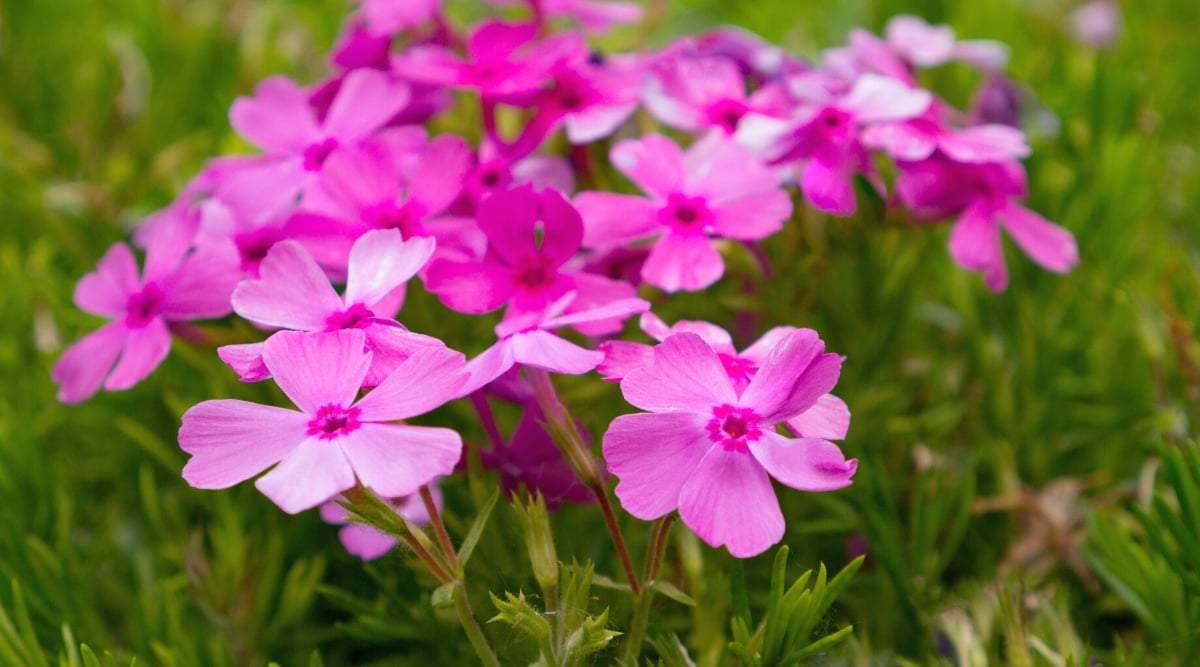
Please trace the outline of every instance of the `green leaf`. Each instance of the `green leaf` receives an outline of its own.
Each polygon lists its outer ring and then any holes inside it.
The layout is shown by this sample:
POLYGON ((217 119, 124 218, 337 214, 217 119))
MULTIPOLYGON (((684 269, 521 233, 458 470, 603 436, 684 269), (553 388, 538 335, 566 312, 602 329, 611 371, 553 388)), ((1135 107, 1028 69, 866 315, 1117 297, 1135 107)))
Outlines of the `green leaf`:
POLYGON ((657 592, 675 601, 690 607, 696 607, 696 601, 673 584, 667 581, 660 580, 653 582, 650 587, 657 592))
POLYGON ((458 557, 459 566, 464 569, 477 545, 485 527, 497 503, 500 493, 499 486, 492 493, 479 512, 459 550, 458 557))
POLYGON ((456 586, 455 582, 448 582, 437 587, 433 592, 431 596, 431 603, 434 608, 449 608, 454 606, 454 591, 456 586))

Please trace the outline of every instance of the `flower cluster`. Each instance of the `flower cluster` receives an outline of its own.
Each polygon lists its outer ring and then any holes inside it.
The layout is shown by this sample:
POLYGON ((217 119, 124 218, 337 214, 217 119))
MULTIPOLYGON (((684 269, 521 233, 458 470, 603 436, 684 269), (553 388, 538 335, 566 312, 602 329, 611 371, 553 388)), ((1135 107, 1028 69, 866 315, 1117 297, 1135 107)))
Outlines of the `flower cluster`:
MULTIPOLYGON (((1074 236, 1021 205, 1027 190, 1021 159, 1031 152, 1021 131, 980 108, 961 112, 918 83, 919 70, 957 61, 998 76, 1008 55, 999 43, 957 40, 950 29, 905 16, 889 21, 883 37, 855 29, 846 44, 809 63, 751 34, 728 28, 682 38, 659 50, 603 54, 588 47, 589 36, 641 18, 638 4, 592 0, 491 0, 524 20, 486 19, 461 32, 443 15, 440 0, 358 0, 330 59, 335 74, 310 86, 273 76, 231 105, 231 127, 259 153, 213 158, 170 206, 146 219, 133 236, 146 257, 140 276, 131 247, 117 243, 77 285, 76 305, 111 321, 70 348, 52 370, 64 402, 84 401, 100 389, 128 389, 153 371, 169 351, 172 331, 198 333, 187 321, 237 315, 265 332, 262 339, 217 348, 216 354, 245 382, 274 381, 296 410, 232 400, 206 400, 184 413, 178 443, 191 457, 182 474, 196 488, 222 488, 257 477, 256 486, 287 513, 322 506, 329 521, 345 519, 331 500, 361 485, 403 507, 403 498, 456 471, 464 445, 456 430, 402 422, 469 396, 491 441, 479 460, 499 469, 504 487, 541 489, 550 503, 590 501, 598 479, 581 479, 539 426, 545 406, 534 400, 527 373, 584 375, 598 368, 642 413, 617 417, 602 438, 602 453, 623 508, 641 519, 675 512, 704 540, 742 558, 760 553, 782 538, 785 524, 770 479, 806 491, 829 491, 849 484, 857 466, 831 441, 845 438, 851 413, 832 391, 842 362, 811 329, 777 326, 739 353, 726 330, 707 322, 666 323, 649 311, 675 292, 704 290, 723 279, 728 248, 768 240, 792 218, 794 191, 811 208, 841 217, 855 213, 860 183, 917 221, 954 220, 948 248, 953 259, 998 291, 1008 283, 1000 229, 1044 269, 1064 273, 1078 261, 1074 236), (475 346, 478 341, 447 341, 448 331, 410 331, 400 313, 410 281, 465 317, 500 311, 494 344, 470 360, 447 345, 475 346), (491 418, 489 395, 517 403, 526 416, 507 440, 491 418), (429 134, 444 116, 476 117, 480 135, 429 134), (618 339, 629 316, 638 315, 654 346, 618 339)), ((393 542, 357 536, 348 542, 355 553, 373 558, 393 542)))

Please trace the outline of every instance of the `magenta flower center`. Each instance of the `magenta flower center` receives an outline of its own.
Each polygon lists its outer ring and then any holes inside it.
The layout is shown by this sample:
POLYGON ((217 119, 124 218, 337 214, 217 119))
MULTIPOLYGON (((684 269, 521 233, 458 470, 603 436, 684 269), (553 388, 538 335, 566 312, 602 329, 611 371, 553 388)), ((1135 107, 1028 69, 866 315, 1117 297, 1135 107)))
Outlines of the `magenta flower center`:
POLYGON ((344 329, 359 328, 364 327, 370 323, 370 319, 375 317, 375 314, 362 303, 357 303, 341 312, 330 315, 326 320, 326 331, 332 331, 344 329))
POLYGON ((851 116, 845 112, 831 107, 822 110, 816 120, 816 124, 826 136, 838 136, 845 133, 850 129, 852 122, 851 116))
POLYGON ((141 291, 133 293, 127 298, 125 324, 132 328, 144 327, 151 321, 158 317, 162 310, 164 294, 157 284, 150 282, 145 285, 141 291))
POLYGON ((707 206, 704 197, 689 197, 679 193, 672 193, 668 198, 666 205, 659 213, 660 222, 679 231, 703 232, 712 222, 712 215, 707 206))
POLYGON ((727 133, 732 134, 737 128, 738 124, 747 111, 746 105, 738 100, 730 99, 722 99, 708 108, 707 112, 710 122, 720 127, 727 133))
POLYGON ((306 148, 303 153, 303 166, 306 171, 319 171, 324 162, 329 156, 339 145, 337 140, 333 138, 327 138, 321 141, 313 143, 306 148))
POLYGON ((515 268, 513 278, 518 287, 526 291, 535 292, 542 291, 554 283, 558 272, 547 265, 539 256, 523 262, 515 268))
POLYGON ((237 235, 234 240, 241 260, 241 269, 246 272, 257 275, 258 267, 273 245, 283 237, 277 228, 263 228, 252 232, 237 235))
POLYGON ((356 430, 361 426, 358 418, 361 411, 354 407, 347 408, 334 404, 327 404, 319 409, 308 423, 307 428, 307 435, 316 436, 322 440, 332 440, 356 430))
POLYGON ((726 404, 713 408, 713 417, 706 426, 710 438, 713 442, 720 443, 726 450, 744 452, 748 451, 748 443, 758 440, 762 434, 761 424, 762 418, 750 408, 740 408, 726 404))
POLYGON ((423 231, 418 223, 423 216, 415 202, 407 202, 402 207, 388 201, 371 207, 363 211, 363 218, 372 226, 379 229, 397 229, 401 231, 402 238, 407 239, 417 236, 424 236, 423 231))

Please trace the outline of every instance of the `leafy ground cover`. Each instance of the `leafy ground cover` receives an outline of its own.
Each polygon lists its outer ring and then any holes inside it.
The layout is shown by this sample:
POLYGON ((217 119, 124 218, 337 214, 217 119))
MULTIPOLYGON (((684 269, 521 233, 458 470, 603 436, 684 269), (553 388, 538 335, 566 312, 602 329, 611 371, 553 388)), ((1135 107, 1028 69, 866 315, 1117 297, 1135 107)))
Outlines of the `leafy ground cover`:
MULTIPOLYGON (((872 205, 844 220, 802 209, 776 246, 774 287, 752 303, 737 287, 676 299, 665 319, 752 308, 764 323, 789 322, 814 327, 846 360, 838 390, 855 415, 844 449, 861 465, 853 486, 833 494, 786 494, 787 583, 823 562, 835 573, 863 552, 867 560, 811 631, 824 636, 853 623, 850 641, 805 659, 822 664, 1194 664, 1200 657, 1200 458, 1193 443, 1200 417, 1200 241, 1197 237, 1200 7, 1184 0, 1151 0, 1126 9, 1121 37, 1111 50, 1096 51, 1068 37, 1064 2, 852 2, 828 11, 813 4, 682 0, 671 5, 650 40, 728 22, 746 27, 805 55, 839 42, 853 25, 878 31, 888 17, 904 11, 950 25, 962 36, 998 39, 1013 47, 1009 71, 1038 101, 1029 115, 1031 206, 1076 234, 1083 262, 1065 277, 1014 261, 1009 291, 996 295, 946 257, 947 228, 919 228, 872 205)), ((70 407, 57 404, 48 370, 65 345, 96 324, 70 304, 74 282, 141 216, 168 202, 207 157, 241 147, 225 118, 230 102, 272 72, 314 81, 346 8, 341 2, 3 0, 0 7, 0 274, 4 282, 0 365, 0 661, 10 665, 93 664, 86 644, 110 664, 219 665, 470 664, 474 655, 450 612, 429 605, 435 582, 402 550, 367 565, 348 555, 314 512, 287 517, 247 485, 216 493, 193 490, 178 476, 186 457, 174 440, 183 410, 206 397, 277 398, 268 388, 238 384, 210 352, 177 343, 166 365, 136 388, 70 407)), ((649 633, 664 664, 684 664, 672 636, 698 665, 736 664, 738 631, 717 618, 763 618, 775 561, 770 553, 742 564, 676 530, 668 568, 696 606, 661 600, 649 633)), ((471 564, 472 602, 483 619, 501 611, 482 592, 531 591, 519 512, 501 502, 482 536, 471 564)), ((568 506, 554 522, 559 557, 593 560, 597 575, 620 579, 599 515, 568 506)), ((485 475, 446 484, 448 528, 462 537, 494 485, 485 475)), ((569 405, 620 404, 620 393, 578 383, 565 388, 569 405)), ((509 625, 486 625, 492 643, 517 655, 537 655, 509 625)), ((973 74, 951 68, 935 72, 940 89, 969 94, 973 74)), ((436 318, 431 297, 413 294, 414 330, 436 318)), ((595 607, 623 619, 631 609, 598 586, 595 607)), ((635 554, 646 549, 645 526, 625 516, 635 554)), ((594 434, 614 410, 579 415, 594 434)), ((479 438, 465 408, 457 415, 468 440, 479 438)))

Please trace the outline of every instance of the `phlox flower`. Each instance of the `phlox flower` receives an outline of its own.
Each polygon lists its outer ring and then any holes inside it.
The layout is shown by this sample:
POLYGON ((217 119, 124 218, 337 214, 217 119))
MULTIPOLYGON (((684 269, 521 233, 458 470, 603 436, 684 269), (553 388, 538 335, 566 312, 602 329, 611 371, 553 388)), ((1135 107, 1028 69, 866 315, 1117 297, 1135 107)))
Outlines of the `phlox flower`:
POLYGON ((436 237, 438 254, 474 256, 486 243, 471 219, 441 216, 460 193, 472 160, 472 150, 464 139, 450 135, 441 135, 426 144, 423 130, 405 127, 384 132, 353 147, 338 151, 327 160, 301 211, 292 215, 287 225, 288 236, 302 243, 326 270, 344 268, 353 243, 371 229, 398 229, 406 240, 415 237, 436 237))
POLYGON ((574 170, 566 159, 556 155, 528 154, 537 148, 536 142, 519 141, 511 145, 502 145, 497 141, 485 137, 480 146, 476 162, 464 181, 464 195, 451 211, 459 213, 465 210, 473 214, 480 202, 493 195, 524 185, 530 185, 539 190, 549 188, 565 195, 573 192, 575 184, 574 170))
POLYGON ((712 547, 725 545, 736 558, 760 554, 783 537, 785 524, 770 478, 793 488, 810 491, 828 491, 848 486, 858 463, 844 458, 838 446, 818 438, 786 438, 773 427, 811 407, 817 398, 832 389, 840 372, 840 356, 825 353, 821 339, 811 330, 797 330, 786 335, 773 348, 745 389, 738 392, 716 352, 695 333, 677 333, 655 348, 653 365, 632 370, 620 385, 626 400, 647 412, 616 417, 603 437, 603 452, 609 471, 620 479, 615 491, 624 508, 636 517, 650 521, 677 509, 683 522, 712 547))
POLYGON ((605 359, 602 352, 586 349, 556 335, 554 330, 566 326, 579 327, 598 322, 609 323, 649 310, 649 302, 636 298, 621 299, 599 306, 566 314, 564 312, 575 297, 574 293, 568 293, 541 312, 533 312, 501 323, 495 328, 498 341, 467 363, 470 378, 461 391, 464 396, 496 380, 518 364, 560 374, 579 375, 589 372, 605 359))
MULTIPOLYGON (((535 401, 530 401, 523 405, 522 415, 508 443, 501 443, 494 447, 479 450, 483 466, 499 471, 502 492, 507 496, 518 490, 522 485, 531 493, 541 492, 550 510, 556 509, 562 502, 581 503, 594 502, 595 496, 580 479, 542 425, 546 418, 535 401)), ((590 441, 587 431, 580 426, 579 431, 590 441)))
POLYGON ((365 350, 364 332, 352 329, 313 334, 285 331, 276 333, 264 344, 263 361, 277 384, 299 410, 268 406, 232 399, 204 401, 183 414, 178 443, 191 457, 183 469, 183 478, 196 488, 224 489, 276 466, 256 481, 256 487, 284 511, 292 514, 318 505, 359 483, 384 497, 408 496, 436 477, 451 473, 461 453, 462 438, 451 429, 389 423, 423 414, 452 399, 465 379, 463 355, 447 348, 431 346, 416 352, 396 367, 396 371, 361 399, 356 400, 371 363, 372 354, 365 350))
MULTIPOLYGON (((392 549, 398 542, 395 538, 371 526, 350 520, 348 511, 335 500, 322 504, 319 510, 322 520, 328 523, 343 526, 339 531, 339 539, 348 552, 366 561, 379 558, 392 549)), ((427 508, 418 493, 404 497, 384 499, 404 521, 416 525, 428 525, 431 521, 427 508)), ((443 501, 441 491, 435 480, 428 486, 435 505, 440 511, 443 501)))
POLYGON ((455 88, 476 89, 484 100, 504 101, 534 92, 542 87, 552 71, 564 63, 584 61, 588 55, 586 45, 578 33, 562 32, 537 42, 538 25, 534 23, 507 23, 496 19, 478 23, 468 36, 465 59, 439 45, 421 45, 412 47, 393 57, 393 70, 406 78, 419 82, 455 88))
POLYGON ((1008 285, 1008 275, 999 230, 1004 229, 1013 240, 1035 263, 1052 272, 1065 274, 1080 260, 1074 235, 1068 230, 1047 220, 1019 203, 1028 193, 1025 172, 1020 163, 1013 161, 972 164, 959 163, 936 154, 929 159, 913 163, 898 162, 901 172, 896 182, 897 196, 919 219, 932 220, 950 217, 957 218, 950 235, 948 249, 955 261, 966 270, 983 273, 987 287, 993 291, 1002 291, 1008 285))
POLYGON ((406 29, 411 29, 434 18, 440 9, 441 0, 356 0, 359 5, 358 14, 371 34, 377 36, 392 36, 406 29))
POLYGON ((810 98, 799 107, 795 116, 787 120, 758 115, 748 116, 738 128, 738 141, 757 149, 776 164, 805 160, 798 184, 807 200, 815 209, 846 217, 856 210, 853 177, 859 173, 870 173, 871 167, 867 153, 861 142, 861 131, 873 123, 903 120, 921 115, 932 102, 932 95, 927 91, 912 88, 898 80, 874 74, 865 74, 858 78, 851 89, 843 95, 833 95, 818 87, 807 87, 804 92, 810 98))
POLYGON ((1027 157, 1031 153, 1022 130, 1002 124, 984 124, 961 128, 955 127, 946 122, 944 106, 935 102, 924 115, 902 121, 877 123, 865 129, 861 136, 863 145, 870 149, 885 151, 895 160, 910 161, 924 160, 939 150, 955 162, 970 163, 996 162, 1027 157))
POLYGON ((529 5, 536 16, 543 20, 562 16, 572 18, 590 32, 601 33, 608 31, 613 25, 635 23, 641 19, 644 11, 639 4, 632 2, 619 2, 595 0, 486 0, 489 4, 497 6, 512 6, 522 4, 529 5))
POLYGON ((601 65, 588 62, 571 63, 558 69, 547 87, 517 105, 537 110, 511 149, 520 154, 531 152, 543 143, 548 136, 560 126, 564 126, 568 141, 576 145, 590 143, 611 135, 637 109, 642 71, 642 65, 639 58, 606 57, 601 65))
POLYGON ((58 400, 68 403, 82 402, 103 387, 110 391, 128 389, 149 375, 167 357, 171 342, 169 327, 172 323, 222 317, 230 312, 230 295, 239 277, 236 256, 219 248, 191 250, 191 240, 195 227, 185 220, 182 225, 165 227, 150 238, 144 269, 140 278, 136 260, 128 245, 120 243, 112 245, 98 263, 97 269, 80 280, 74 292, 74 302, 81 310, 110 319, 108 323, 79 340, 64 352, 51 371, 51 377, 59 385, 58 400))
MULTIPOLYGON (((368 386, 377 384, 390 373, 399 361, 416 349, 441 343, 436 339, 409 332, 390 318, 399 310, 404 294, 404 285, 427 261, 434 251, 435 240, 421 237, 404 240, 398 230, 373 230, 358 238, 350 252, 346 288, 342 296, 338 295, 321 269, 304 248, 295 241, 283 241, 274 245, 260 265, 258 278, 244 281, 234 290, 231 301, 236 314, 260 326, 312 332, 358 329, 364 331, 366 346, 375 354, 365 381, 368 386)), ((225 346, 218 350, 218 355, 246 381, 259 381, 269 376, 264 361, 264 343, 225 346)))
POLYGON ((488 240, 488 254, 481 260, 436 259, 430 266, 425 286, 450 308, 464 313, 484 313, 506 305, 505 320, 542 312, 565 294, 574 293, 576 297, 568 308, 567 313, 614 301, 634 297, 635 289, 627 284, 572 268, 569 264, 579 250, 584 231, 580 215, 561 194, 549 188, 538 193, 530 185, 495 194, 480 203, 476 220, 488 240))
POLYGON ((276 210, 287 206, 312 183, 327 158, 340 147, 352 145, 365 138, 382 126, 409 101, 408 85, 379 70, 359 69, 347 74, 325 117, 318 118, 306 92, 286 77, 278 76, 264 80, 256 87, 254 96, 240 98, 233 103, 229 113, 231 125, 244 137, 267 153, 262 163, 231 172, 218 190, 218 197, 237 209, 276 210))
POLYGON ((672 127, 698 133, 716 127, 730 135, 734 132, 743 116, 752 111, 769 115, 786 115, 787 110, 773 86, 763 86, 753 95, 747 95, 745 77, 735 61, 721 57, 667 57, 658 60, 649 70, 644 82, 642 91, 644 106, 659 121, 672 127))
MULTIPOLYGON (((639 324, 642 330, 660 343, 676 333, 688 332, 698 335, 716 352, 737 392, 743 391, 774 348, 787 336, 798 331, 808 331, 788 326, 781 326, 770 329, 740 353, 735 347, 728 331, 710 322, 681 320, 669 326, 653 313, 648 312, 641 315, 639 324)), ((809 408, 784 422, 796 436, 839 440, 846 438, 851 416, 846 403, 832 394, 823 394, 809 408)), ((619 382, 634 369, 653 366, 654 347, 646 344, 616 340, 601 343, 598 350, 604 353, 606 359, 596 367, 605 380, 619 382)))
POLYGON ((583 244, 596 249, 653 239, 653 247, 641 270, 645 281, 667 291, 700 290, 716 282, 724 273, 724 262, 714 246, 712 237, 746 240, 761 239, 779 230, 792 211, 791 199, 780 186, 778 176, 761 164, 757 157, 718 132, 712 132, 683 152, 670 138, 654 134, 618 143, 610 152, 613 164, 649 195, 646 197, 587 191, 576 196, 575 203, 585 221, 583 244))

